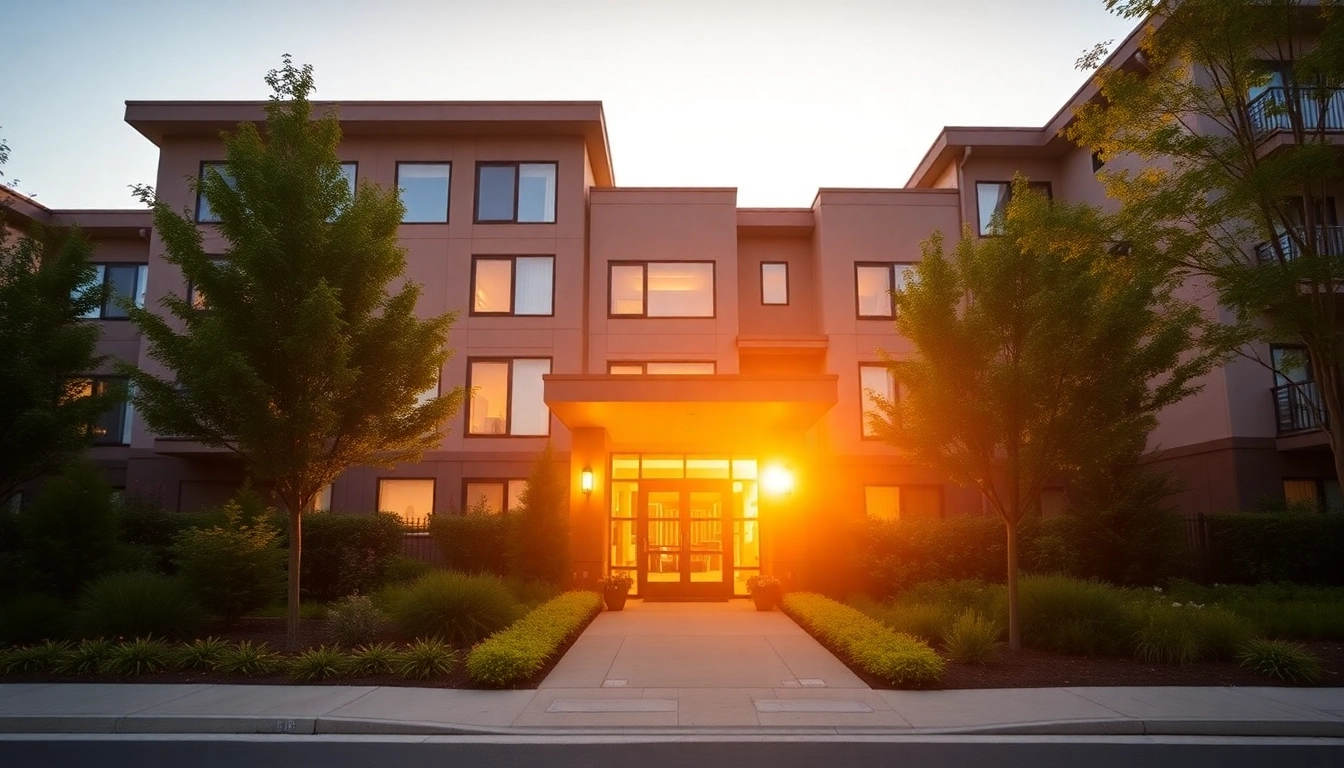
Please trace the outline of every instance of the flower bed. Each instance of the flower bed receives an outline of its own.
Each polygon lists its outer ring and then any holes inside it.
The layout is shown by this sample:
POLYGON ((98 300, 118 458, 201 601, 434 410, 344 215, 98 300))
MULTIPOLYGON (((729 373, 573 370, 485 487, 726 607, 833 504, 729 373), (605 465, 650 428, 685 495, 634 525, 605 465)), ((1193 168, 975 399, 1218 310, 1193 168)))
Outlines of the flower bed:
POLYGON ((466 659, 466 671, 474 683, 502 688, 523 683, 538 674, 564 645, 588 624, 601 609, 601 598, 596 592, 572 591, 563 594, 536 608, 510 627, 491 636, 471 650, 466 659))
POLYGON ((897 687, 925 687, 937 684, 944 670, 944 662, 927 644, 908 635, 895 632, 857 610, 820 595, 809 593, 791 593, 783 598, 783 610, 810 634, 864 672, 897 687))

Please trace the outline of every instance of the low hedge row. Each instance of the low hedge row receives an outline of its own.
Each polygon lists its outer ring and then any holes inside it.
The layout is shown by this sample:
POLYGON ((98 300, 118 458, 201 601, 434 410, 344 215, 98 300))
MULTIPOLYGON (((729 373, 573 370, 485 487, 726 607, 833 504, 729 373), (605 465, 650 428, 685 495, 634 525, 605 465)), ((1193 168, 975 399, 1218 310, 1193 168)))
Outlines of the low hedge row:
POLYGON ((550 600, 529 613, 508 628, 493 635, 470 651, 466 660, 466 672, 474 682, 501 688, 521 683, 536 675, 561 646, 585 626, 601 609, 601 598, 596 592, 570 591, 550 600))
POLYGON ((783 599, 783 610, 807 631, 848 658, 858 668, 897 687, 921 687, 937 684, 944 670, 944 661, 925 643, 908 635, 896 632, 855 609, 815 593, 791 593, 783 599))
POLYGON ((1217 513, 1204 516, 1209 542, 1208 578, 1215 583, 1251 584, 1284 581, 1302 584, 1344 585, 1344 514, 1281 512, 1277 513, 1217 513))

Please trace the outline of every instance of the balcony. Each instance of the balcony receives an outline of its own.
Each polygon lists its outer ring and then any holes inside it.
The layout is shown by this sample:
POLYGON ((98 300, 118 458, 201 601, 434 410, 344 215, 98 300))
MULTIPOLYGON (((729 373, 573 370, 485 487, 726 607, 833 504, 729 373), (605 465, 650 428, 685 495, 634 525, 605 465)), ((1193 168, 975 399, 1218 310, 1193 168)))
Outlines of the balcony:
POLYGON ((1277 430, 1279 435, 1306 432, 1321 429, 1324 425, 1324 412, 1317 384, 1313 381, 1276 386, 1272 390, 1276 412, 1277 430))
MULTIPOLYGON (((1281 234, 1276 241, 1285 258, 1289 260, 1295 259, 1300 255, 1303 244, 1311 243, 1317 255, 1326 256, 1344 257, 1344 227, 1337 226, 1315 227, 1314 237, 1305 228, 1299 227, 1281 234)), ((1255 248, 1256 258, 1262 264, 1277 262, 1275 242, 1259 243, 1255 248)))
POLYGON ((1303 131, 1310 133, 1319 131, 1329 133, 1344 132, 1344 88, 1326 89, 1318 94, 1317 90, 1306 86, 1287 88, 1278 86, 1269 88, 1248 105, 1248 110, 1252 132, 1257 139, 1262 140, 1271 134, 1280 131, 1291 132, 1293 128, 1293 116, 1287 107, 1289 97, 1298 99, 1303 131))

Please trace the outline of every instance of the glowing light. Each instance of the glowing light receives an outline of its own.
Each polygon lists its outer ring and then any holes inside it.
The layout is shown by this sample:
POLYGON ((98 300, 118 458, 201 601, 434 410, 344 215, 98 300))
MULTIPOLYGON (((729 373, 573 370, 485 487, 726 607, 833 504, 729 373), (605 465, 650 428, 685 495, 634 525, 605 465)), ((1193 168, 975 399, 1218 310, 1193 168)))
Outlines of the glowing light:
POLYGON ((780 465, 770 465, 762 473, 761 482, 765 491, 773 495, 782 495, 791 493, 794 487, 794 476, 792 470, 780 465))
POLYGON ((586 495, 590 495, 594 488, 594 477, 593 470, 589 467, 585 467, 581 473, 581 490, 586 495))

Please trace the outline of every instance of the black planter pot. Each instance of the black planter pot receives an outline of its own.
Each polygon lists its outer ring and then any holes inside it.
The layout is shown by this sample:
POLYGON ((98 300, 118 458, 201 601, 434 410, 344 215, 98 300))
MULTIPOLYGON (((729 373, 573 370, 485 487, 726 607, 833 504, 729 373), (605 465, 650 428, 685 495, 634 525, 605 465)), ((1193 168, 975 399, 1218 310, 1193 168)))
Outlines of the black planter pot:
POLYGON ((624 608, 628 595, 628 590, 624 589, 616 589, 608 588, 603 591, 603 598, 608 611, 620 611, 624 608))

